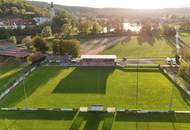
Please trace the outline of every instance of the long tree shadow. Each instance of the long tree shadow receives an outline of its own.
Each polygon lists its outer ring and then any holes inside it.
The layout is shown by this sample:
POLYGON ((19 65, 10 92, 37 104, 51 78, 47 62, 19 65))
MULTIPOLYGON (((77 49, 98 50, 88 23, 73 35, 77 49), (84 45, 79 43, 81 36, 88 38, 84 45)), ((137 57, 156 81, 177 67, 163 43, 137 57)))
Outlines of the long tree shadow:
POLYGON ((85 126, 83 130, 97 130, 100 124, 101 120, 103 120, 103 116, 99 114, 96 114, 93 113, 86 115, 84 119, 86 120, 86 122, 85 126))
POLYGON ((14 120, 12 119, 19 120, 73 120, 73 119, 76 114, 76 112, 67 112, 51 111, 26 111, 28 112, 22 111, 0 111, 0 119, 7 119, 14 120))
POLYGON ((115 121, 119 121, 136 122, 169 122, 174 123, 172 122, 185 123, 190 123, 190 114, 182 113, 183 114, 167 113, 169 114, 165 113, 153 113, 141 114, 137 114, 133 113, 135 114, 130 113, 132 114, 122 113, 117 113, 115 120, 115 121))
POLYGON ((53 93, 93 93, 91 94, 96 93, 105 94, 106 92, 107 80, 110 74, 113 73, 114 69, 115 68, 95 68, 92 67, 88 68, 77 68, 71 72, 68 76, 62 79, 54 90, 53 93))
POLYGON ((79 113, 74 120, 69 130, 77 130, 81 129, 86 130, 95 130, 99 129, 106 130, 111 130, 114 119, 114 115, 112 114, 110 115, 106 113, 93 113, 87 112, 89 113, 79 113), (101 121, 103 124, 103 126, 100 125, 101 121), (83 124, 85 125, 82 125, 83 124), (84 128, 81 128, 82 127, 84 128), (101 127, 103 128, 100 128, 101 127))
POLYGON ((154 36, 146 35, 139 35, 137 38, 139 46, 140 45, 144 44, 142 43, 147 43, 151 45, 152 47, 154 45, 155 41, 155 40, 154 36))
POLYGON ((141 73, 143 72, 147 73, 145 72, 150 72, 161 73, 159 69, 155 68, 136 68, 138 67, 134 68, 136 67, 132 68, 126 68, 128 67, 124 68, 122 67, 118 67, 116 68, 124 72, 133 72, 138 73, 136 72, 141 72, 141 73))
MULTIPOLYGON (((108 50, 113 48, 119 43, 123 44, 127 44, 131 39, 130 35, 129 37, 128 35, 125 39, 120 41, 115 44, 113 44, 107 47, 106 49, 108 50)), ((110 41, 110 43, 116 40, 117 39, 112 39, 114 40, 110 41)))
POLYGON ((9 93, 0 103, 0 107, 12 107, 16 105, 19 102, 23 100, 32 94, 38 87, 42 86, 48 82, 49 80, 50 79, 57 76, 62 68, 60 67, 61 68, 54 67, 56 68, 51 67, 51 69, 48 67, 42 67, 40 68, 39 68, 34 72, 14 89, 15 90, 9 93))
POLYGON ((164 37, 164 38, 167 43, 171 43, 169 44, 167 45, 169 45, 173 48, 176 48, 175 37, 164 37))

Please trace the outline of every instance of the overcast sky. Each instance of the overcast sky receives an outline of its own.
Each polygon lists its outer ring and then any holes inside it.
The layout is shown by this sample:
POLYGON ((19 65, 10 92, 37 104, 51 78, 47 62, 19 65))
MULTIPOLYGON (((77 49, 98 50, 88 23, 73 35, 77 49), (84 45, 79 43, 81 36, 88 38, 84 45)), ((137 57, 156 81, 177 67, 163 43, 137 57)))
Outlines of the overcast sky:
POLYGON ((151 9, 168 8, 173 8, 186 7, 190 7, 190 0, 35 0, 38 1, 43 1, 51 3, 49 2, 53 1, 56 4, 68 5, 73 6, 80 6, 97 7, 99 8, 108 7, 127 8, 142 9, 151 9))

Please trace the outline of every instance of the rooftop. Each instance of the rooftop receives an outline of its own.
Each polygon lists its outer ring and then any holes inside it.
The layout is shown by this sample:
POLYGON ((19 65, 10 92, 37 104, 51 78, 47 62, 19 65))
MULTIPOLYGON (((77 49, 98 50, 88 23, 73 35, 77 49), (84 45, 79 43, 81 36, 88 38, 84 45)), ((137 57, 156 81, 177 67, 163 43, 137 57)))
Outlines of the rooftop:
POLYGON ((81 59, 117 59, 117 56, 115 55, 81 55, 81 59))
POLYGON ((10 49, 6 50, 0 51, 0 56, 6 56, 20 58, 24 58, 30 55, 32 53, 24 51, 23 51, 19 49, 10 49))

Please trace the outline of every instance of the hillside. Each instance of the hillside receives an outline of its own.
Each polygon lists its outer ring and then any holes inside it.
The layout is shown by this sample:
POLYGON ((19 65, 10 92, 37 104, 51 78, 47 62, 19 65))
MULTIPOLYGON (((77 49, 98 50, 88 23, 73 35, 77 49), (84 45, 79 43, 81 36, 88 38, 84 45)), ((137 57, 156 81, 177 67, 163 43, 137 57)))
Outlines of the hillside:
MULTIPOLYGON (((190 8, 170 8, 166 9, 148 10, 133 9, 115 8, 91 8, 87 7, 69 6, 59 5, 55 5, 55 8, 58 10, 66 10, 76 15, 81 16, 94 16, 98 15, 115 16, 122 16, 134 18, 135 17, 152 17, 157 18, 155 17, 160 17, 168 15, 172 15, 189 16, 190 12, 190 8)), ((34 1, 30 1, 30 3, 32 3, 34 5, 47 8, 48 6, 49 8, 49 4, 44 2, 34 1)))
POLYGON ((14 17, 26 17, 43 16, 48 16, 49 14, 48 9, 46 8, 40 8, 36 6, 31 4, 24 0, 0 0, 0 16, 1 18, 14 17))

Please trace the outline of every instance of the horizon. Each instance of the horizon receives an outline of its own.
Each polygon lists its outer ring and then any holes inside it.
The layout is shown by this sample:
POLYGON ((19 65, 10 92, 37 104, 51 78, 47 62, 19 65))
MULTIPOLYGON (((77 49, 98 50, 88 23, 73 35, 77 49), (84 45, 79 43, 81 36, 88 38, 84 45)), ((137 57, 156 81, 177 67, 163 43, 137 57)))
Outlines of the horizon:
POLYGON ((94 1, 90 0, 28 0, 31 1, 37 1, 50 3, 51 1, 55 2, 53 3, 58 5, 73 6, 87 7, 96 8, 120 8, 137 9, 157 9, 174 8, 189 8, 190 6, 190 1, 186 0, 167 0, 158 0, 160 1, 155 4, 155 1, 151 0, 135 0, 131 1, 127 0, 126 1, 118 0, 103 0, 105 1, 98 0, 94 1), (100 2, 101 4, 101 5, 99 4, 100 2), (148 3, 150 4, 147 4, 148 3))

